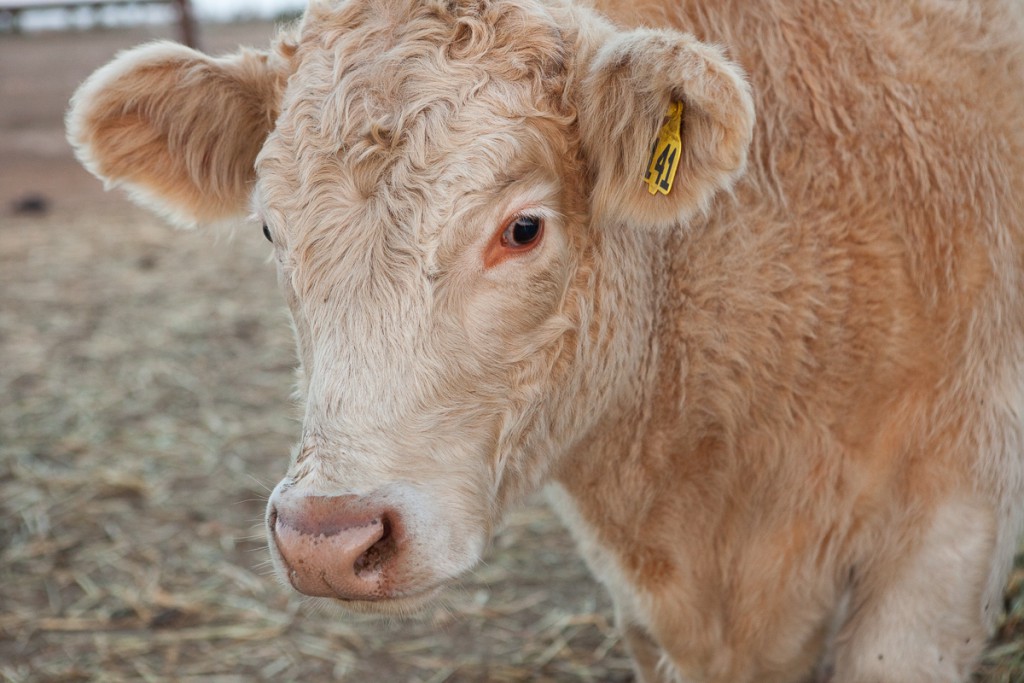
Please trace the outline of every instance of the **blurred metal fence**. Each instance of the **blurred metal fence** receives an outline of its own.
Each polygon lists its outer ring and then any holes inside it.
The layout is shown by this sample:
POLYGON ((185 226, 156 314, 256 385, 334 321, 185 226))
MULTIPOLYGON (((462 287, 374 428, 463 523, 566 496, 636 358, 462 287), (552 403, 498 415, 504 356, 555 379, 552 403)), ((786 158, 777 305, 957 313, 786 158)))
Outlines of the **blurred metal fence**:
POLYGON ((194 48, 198 48, 198 37, 194 15, 190 0, 0 0, 0 27, 8 26, 10 30, 17 32, 21 30, 21 18, 24 13, 33 10, 77 10, 88 8, 97 13, 106 7, 117 6, 160 5, 173 6, 177 14, 177 21, 179 28, 179 38, 182 43, 194 48))

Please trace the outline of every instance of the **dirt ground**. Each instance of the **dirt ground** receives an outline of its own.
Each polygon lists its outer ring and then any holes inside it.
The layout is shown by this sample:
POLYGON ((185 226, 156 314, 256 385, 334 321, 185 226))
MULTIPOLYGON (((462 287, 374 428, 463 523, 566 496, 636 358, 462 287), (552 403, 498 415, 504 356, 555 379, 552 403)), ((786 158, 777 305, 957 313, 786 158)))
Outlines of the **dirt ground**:
MULTIPOLYGON (((159 27, 26 36, 0 35, 0 679, 7 681, 504 681, 629 681, 630 667, 611 624, 610 603, 573 552, 571 540, 538 499, 514 515, 480 568, 452 591, 448 604, 415 621, 387 622, 313 608, 270 576, 260 520, 268 491, 283 473, 298 427, 290 397, 295 352, 260 226, 241 224, 233 235, 175 231, 114 193, 109 194, 73 160, 63 136, 62 114, 74 86, 119 50, 172 32, 159 27)), ((1024 570, 1018 570, 1007 596, 1008 615, 979 682, 1024 682, 1024 570)), ((272 31, 270 24, 204 27, 204 45, 215 53, 242 44, 265 44, 272 31)))

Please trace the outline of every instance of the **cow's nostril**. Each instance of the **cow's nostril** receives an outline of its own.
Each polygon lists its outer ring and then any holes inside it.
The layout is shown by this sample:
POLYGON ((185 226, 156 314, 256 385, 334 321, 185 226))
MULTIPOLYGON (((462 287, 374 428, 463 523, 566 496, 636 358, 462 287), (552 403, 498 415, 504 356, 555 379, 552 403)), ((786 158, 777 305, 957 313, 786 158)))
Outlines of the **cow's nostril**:
POLYGON ((394 555, 396 550, 396 544, 391 521, 385 516, 380 520, 382 527, 382 535, 377 541, 357 558, 353 567, 357 576, 363 576, 379 574, 383 568, 394 555))

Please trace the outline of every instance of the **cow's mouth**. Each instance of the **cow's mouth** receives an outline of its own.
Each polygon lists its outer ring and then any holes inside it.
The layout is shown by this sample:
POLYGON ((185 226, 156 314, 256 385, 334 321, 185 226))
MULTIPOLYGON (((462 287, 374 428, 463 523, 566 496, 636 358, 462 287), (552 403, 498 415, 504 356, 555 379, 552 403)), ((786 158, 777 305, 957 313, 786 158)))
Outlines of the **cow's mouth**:
POLYGON ((442 601, 447 584, 440 584, 426 589, 412 591, 387 597, 376 598, 369 600, 355 600, 343 598, 324 598, 325 602, 337 606, 346 611, 362 614, 397 616, 409 616, 424 611, 432 605, 442 601))

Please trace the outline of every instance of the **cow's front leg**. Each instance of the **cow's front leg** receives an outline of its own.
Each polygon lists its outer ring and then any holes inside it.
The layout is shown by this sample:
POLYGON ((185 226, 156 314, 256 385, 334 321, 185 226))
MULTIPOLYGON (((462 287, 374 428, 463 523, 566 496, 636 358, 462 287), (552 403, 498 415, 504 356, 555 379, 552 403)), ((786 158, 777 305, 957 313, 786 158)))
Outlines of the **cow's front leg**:
POLYGON ((632 659, 637 683, 671 683, 672 679, 664 674, 664 670, 658 666, 662 658, 662 650, 643 628, 636 625, 619 625, 627 651, 632 659))
POLYGON ((674 674, 673 668, 665 658, 663 649, 649 632, 635 617, 634 613, 624 605, 631 603, 630 598, 625 599, 613 592, 612 596, 615 604, 615 615, 616 623, 633 665, 636 683, 687 683, 674 674))
POLYGON ((991 623, 991 598, 984 597, 986 584, 1003 585, 989 580, 995 553, 995 514, 983 504, 961 501, 944 503, 921 530, 920 522, 903 535, 918 537, 912 547, 879 559, 855 580, 851 617, 839 632, 836 645, 836 661, 831 683, 859 683, 877 681, 892 683, 959 683, 967 679, 986 640, 991 623))

